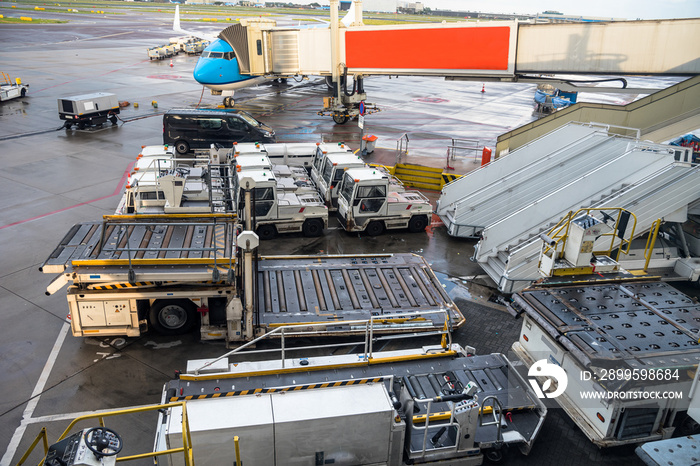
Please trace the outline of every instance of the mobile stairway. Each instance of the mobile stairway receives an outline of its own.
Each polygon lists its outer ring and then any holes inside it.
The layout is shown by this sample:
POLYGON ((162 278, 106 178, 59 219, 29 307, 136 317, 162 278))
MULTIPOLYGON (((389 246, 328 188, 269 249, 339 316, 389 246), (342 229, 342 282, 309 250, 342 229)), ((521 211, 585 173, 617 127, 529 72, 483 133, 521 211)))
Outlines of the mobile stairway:
POLYGON ((540 248, 539 234, 550 228, 569 211, 587 207, 622 207, 634 212, 637 217, 637 236, 646 233, 656 219, 683 222, 687 213, 687 205, 700 198, 700 167, 691 163, 692 154, 686 150, 641 141, 636 137, 629 137, 611 133, 609 125, 570 123, 445 186, 437 203, 436 211, 452 236, 479 238, 473 258, 497 284, 502 292, 511 293, 524 288, 541 277, 537 271, 540 248))

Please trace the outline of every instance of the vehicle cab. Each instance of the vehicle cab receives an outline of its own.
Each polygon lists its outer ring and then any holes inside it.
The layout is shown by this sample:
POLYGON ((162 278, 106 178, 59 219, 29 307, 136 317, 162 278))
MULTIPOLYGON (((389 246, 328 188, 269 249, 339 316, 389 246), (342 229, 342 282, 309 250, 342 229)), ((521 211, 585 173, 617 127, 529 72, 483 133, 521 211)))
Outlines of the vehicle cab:
POLYGON ((322 170, 318 179, 317 184, 318 190, 324 200, 327 207, 332 211, 337 210, 338 204, 338 192, 345 170, 352 168, 363 168, 365 165, 361 158, 351 153, 329 153, 324 158, 322 164, 322 170))
POLYGON ((364 231, 370 236, 380 235, 385 229, 407 228, 412 232, 424 231, 432 216, 432 207, 428 199, 421 193, 417 191, 391 191, 391 176, 376 168, 352 168, 344 171, 342 184, 339 190, 338 205, 338 214, 345 230, 351 232, 360 232, 364 231))

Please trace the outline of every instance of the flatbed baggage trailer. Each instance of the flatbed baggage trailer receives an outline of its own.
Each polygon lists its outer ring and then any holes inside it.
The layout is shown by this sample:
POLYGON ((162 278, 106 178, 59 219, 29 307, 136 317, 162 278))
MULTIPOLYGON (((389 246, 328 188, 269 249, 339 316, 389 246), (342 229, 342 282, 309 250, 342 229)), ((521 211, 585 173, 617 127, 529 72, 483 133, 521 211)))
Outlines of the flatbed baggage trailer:
POLYGON ((231 214, 181 214, 177 215, 127 215, 105 216, 102 222, 88 222, 75 225, 55 249, 39 270, 59 274, 47 288, 48 295, 54 293, 67 284, 72 331, 75 336, 121 335, 138 336, 150 328, 165 334, 182 334, 199 325, 202 339, 223 339, 243 342, 283 324, 328 324, 316 331, 318 335, 346 335, 363 333, 364 329, 347 325, 343 321, 404 313, 406 317, 389 319, 380 326, 378 332, 432 331, 445 325, 439 319, 422 313, 438 310, 448 310, 451 326, 458 327, 464 323, 464 318, 424 259, 412 254, 260 257, 247 267, 237 244, 238 222, 231 214), (245 292, 246 270, 251 270, 251 290, 245 292), (249 312, 244 304, 245 296, 254 297, 249 312))

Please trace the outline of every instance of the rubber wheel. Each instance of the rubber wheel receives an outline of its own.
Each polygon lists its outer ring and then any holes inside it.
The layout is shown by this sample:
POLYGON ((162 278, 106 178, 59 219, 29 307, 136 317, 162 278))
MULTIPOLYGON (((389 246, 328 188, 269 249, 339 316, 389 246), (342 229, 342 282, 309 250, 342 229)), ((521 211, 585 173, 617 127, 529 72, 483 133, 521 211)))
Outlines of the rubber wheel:
POLYGON ((424 216, 420 215, 420 216, 417 215, 412 217, 409 221, 408 227, 409 231, 415 233, 424 231, 427 226, 428 222, 428 218, 424 216))
POLYGON ((302 229, 304 236, 309 237, 318 237, 322 235, 323 231, 323 222, 318 219, 309 219, 304 222, 302 229))
POLYGON ((81 122, 78 123, 78 128, 81 129, 81 130, 86 128, 86 123, 81 121, 81 122))
POLYGON ((26 88, 22 88, 21 91, 21 97, 25 97, 26 95, 26 88))
POLYGON ((269 240, 274 239, 277 235, 277 231, 274 225, 266 224, 267 225, 262 225, 257 228, 257 234, 261 240, 269 240))
POLYGON ((367 226, 365 230, 365 233, 369 236, 377 236, 383 233, 384 229, 384 226, 382 222, 378 221, 371 221, 367 226))
POLYGON ((178 140, 175 144, 175 148, 178 153, 180 154, 184 154, 188 153, 190 148, 188 142, 184 140, 178 140))
POLYGON ((185 299, 173 299, 171 300, 157 300, 151 307, 149 314, 149 319, 151 324, 157 332, 166 335, 179 335, 187 333, 191 330, 195 323, 196 319, 196 309, 195 305, 192 301, 185 299))
POLYGON ((335 123, 341 125, 347 122, 348 118, 345 114, 342 114, 337 112, 333 114, 333 119, 335 123))
POLYGON ((233 98, 229 96, 228 96, 223 99, 223 104, 225 108, 230 108, 234 107, 235 102, 233 98))
POLYGON ((111 116, 109 119, 113 125, 117 124, 118 119, 117 118, 116 116, 111 116))

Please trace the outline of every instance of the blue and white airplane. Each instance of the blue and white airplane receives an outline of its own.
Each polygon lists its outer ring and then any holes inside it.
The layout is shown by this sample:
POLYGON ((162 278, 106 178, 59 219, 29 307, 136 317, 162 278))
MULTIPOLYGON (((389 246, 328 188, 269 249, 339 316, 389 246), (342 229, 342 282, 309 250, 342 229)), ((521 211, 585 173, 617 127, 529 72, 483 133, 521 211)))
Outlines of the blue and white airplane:
MULTIPOLYGON (((235 53, 229 43, 218 37, 182 29, 180 25, 179 10, 179 5, 176 5, 175 16, 173 27, 174 31, 209 40, 210 44, 204 50, 194 68, 193 77, 199 83, 210 89, 213 94, 220 94, 224 96, 223 105, 230 108, 234 105, 233 94, 235 90, 258 85, 278 79, 279 77, 272 76, 268 77, 247 75, 241 73, 235 53)), ((341 21, 348 25, 354 21, 353 8, 341 21)), ((318 20, 327 25, 325 21, 318 20)), ((299 26, 301 28, 310 26, 299 26)))

